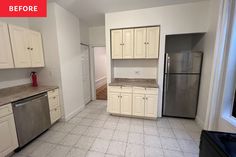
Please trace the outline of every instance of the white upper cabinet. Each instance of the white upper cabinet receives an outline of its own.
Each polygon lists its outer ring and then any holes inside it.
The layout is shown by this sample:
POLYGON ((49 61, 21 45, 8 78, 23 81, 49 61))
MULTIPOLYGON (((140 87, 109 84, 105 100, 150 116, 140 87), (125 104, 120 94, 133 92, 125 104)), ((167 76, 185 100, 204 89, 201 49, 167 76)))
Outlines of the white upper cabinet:
POLYGON ((10 25, 9 24, 9 28, 11 40, 13 54, 15 66, 17 68, 31 67, 31 60, 30 51, 29 42, 27 39, 27 30, 24 28, 16 26, 10 25))
POLYGON ((29 35, 30 40, 31 56, 31 63, 32 67, 43 67, 44 65, 44 59, 43 52, 42 41, 41 34, 39 32, 33 31, 29 31, 28 35, 29 35))
POLYGON ((123 29, 123 59, 128 59, 133 58, 134 40, 133 42, 134 34, 134 30, 132 29, 123 29))
POLYGON ((146 28, 139 28, 135 29, 135 35, 134 50, 134 58, 145 58, 146 56, 146 28))
POLYGON ((112 59, 122 59, 122 53, 123 49, 122 51, 123 46, 122 35, 122 30, 113 30, 112 33, 112 59))
POLYGON ((16 68, 38 67, 43 67, 44 65, 43 51, 42 44, 41 34, 38 32, 32 31, 28 29, 17 26, 11 25, 9 25, 10 37, 12 45, 13 56, 16 68))
POLYGON ((9 35, 7 24, 3 23, 0 22, 0 49, 1 47, 0 52, 0 69, 12 68, 14 67, 12 54, 9 35))
POLYGON ((157 59, 159 54, 159 45, 160 33, 160 29, 159 25, 154 27, 146 27, 140 28, 128 29, 112 30, 111 33, 111 37, 112 43, 111 45, 112 59, 147 59, 145 58, 153 59, 157 59))
POLYGON ((147 30, 147 35, 146 50, 146 58, 158 58, 159 51, 159 47, 160 31, 160 27, 148 27, 147 30))

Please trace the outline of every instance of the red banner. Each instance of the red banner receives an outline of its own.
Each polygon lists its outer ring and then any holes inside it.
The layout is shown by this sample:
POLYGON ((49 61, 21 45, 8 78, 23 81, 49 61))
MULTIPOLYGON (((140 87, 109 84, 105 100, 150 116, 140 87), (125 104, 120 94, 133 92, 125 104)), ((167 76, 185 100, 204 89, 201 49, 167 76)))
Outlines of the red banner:
POLYGON ((0 17, 46 17, 47 13, 47 0, 0 0, 0 17))

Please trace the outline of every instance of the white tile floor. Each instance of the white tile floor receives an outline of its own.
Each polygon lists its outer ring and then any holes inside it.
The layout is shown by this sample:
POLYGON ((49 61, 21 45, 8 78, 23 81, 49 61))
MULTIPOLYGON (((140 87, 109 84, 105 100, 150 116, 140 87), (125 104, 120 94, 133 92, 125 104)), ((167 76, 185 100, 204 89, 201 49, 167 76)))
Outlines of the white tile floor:
POLYGON ((94 157, 114 157, 116 156, 135 157, 197 157, 199 151, 198 147, 200 134, 201 130, 193 120, 170 118, 160 118, 157 120, 147 120, 131 118, 111 116, 106 111, 106 101, 95 101, 87 105, 85 109, 73 118, 67 122, 59 122, 53 126, 50 130, 45 133, 18 153, 12 156, 17 157, 94 157))

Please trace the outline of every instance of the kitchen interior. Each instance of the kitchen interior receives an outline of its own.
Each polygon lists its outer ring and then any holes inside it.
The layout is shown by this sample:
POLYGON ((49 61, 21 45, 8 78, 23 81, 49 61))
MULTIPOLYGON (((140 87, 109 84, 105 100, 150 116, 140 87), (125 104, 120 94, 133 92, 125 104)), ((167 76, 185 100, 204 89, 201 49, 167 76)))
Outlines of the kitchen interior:
MULTIPOLYGON (((84 156, 89 157, 108 156, 143 157, 156 156, 171 157, 175 156, 186 157, 197 157, 231 155, 236 153, 231 149, 235 148, 234 136, 226 133, 212 132, 205 130, 235 132, 235 127, 222 128, 224 123, 219 121, 218 127, 211 129, 208 125, 210 108, 208 103, 211 96, 211 79, 213 67, 213 60, 217 43, 217 36, 221 2, 212 0, 174 2, 163 5, 150 3, 149 7, 142 6, 142 0, 139 0, 140 6, 133 9, 131 4, 130 9, 106 10, 102 17, 104 24, 87 16, 87 21, 81 20, 85 14, 78 15, 73 7, 79 7, 75 1, 73 6, 68 6, 67 2, 60 1, 48 2, 48 12, 46 18, 24 18, 20 19, 0 18, 0 122, 0 157, 65 157, 84 156), (100 65, 95 63, 96 56, 93 52, 94 47, 103 47, 103 53, 105 57, 105 72, 106 76, 96 77, 96 69, 100 65), (100 100, 96 100, 96 88, 106 86, 103 90, 107 92, 100 100), (101 86, 96 80, 101 80, 101 86), (222 143, 226 147, 222 149, 222 143)), ((85 2, 83 7, 90 7, 85 2)))

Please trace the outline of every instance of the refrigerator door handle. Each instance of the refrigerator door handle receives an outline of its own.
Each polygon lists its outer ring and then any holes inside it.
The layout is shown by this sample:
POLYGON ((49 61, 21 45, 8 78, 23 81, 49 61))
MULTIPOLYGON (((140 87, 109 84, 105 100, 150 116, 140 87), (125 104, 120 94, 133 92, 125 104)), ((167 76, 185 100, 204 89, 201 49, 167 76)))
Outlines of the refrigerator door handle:
POLYGON ((167 52, 166 54, 165 63, 165 73, 168 73, 168 69, 169 71, 168 66, 168 60, 169 56, 167 52))
POLYGON ((165 74, 164 87, 164 101, 163 110, 165 113, 166 107, 166 99, 167 95, 166 97, 167 91, 167 79, 166 78, 167 76, 165 74))
POLYGON ((169 77, 170 63, 170 58, 167 53, 167 72, 166 85, 166 91, 168 91, 169 81, 169 77))

